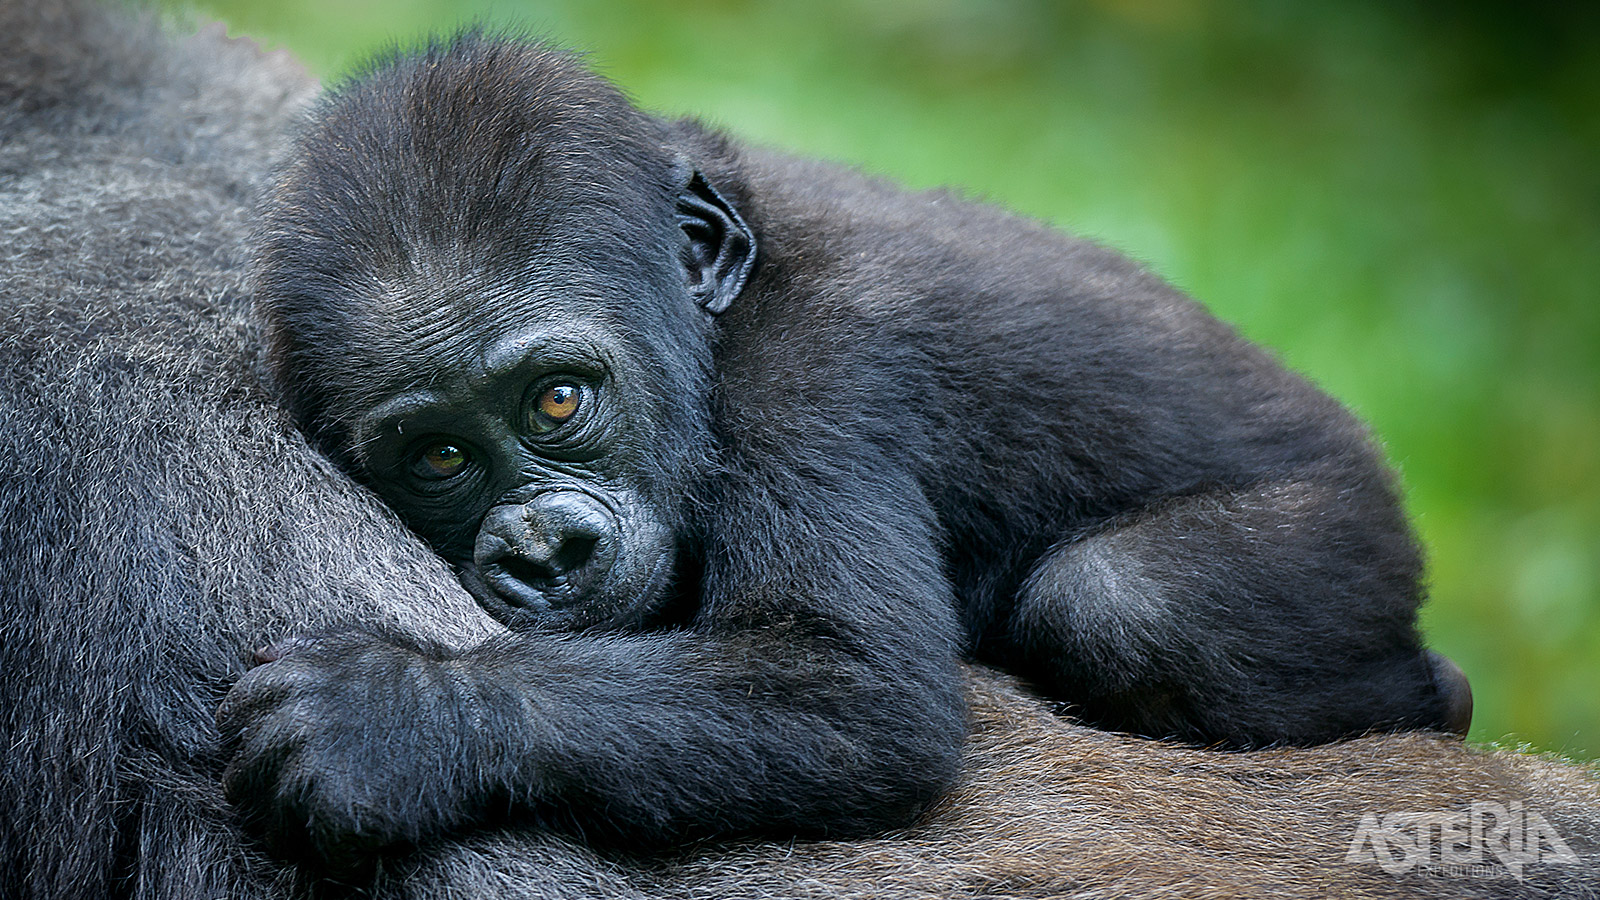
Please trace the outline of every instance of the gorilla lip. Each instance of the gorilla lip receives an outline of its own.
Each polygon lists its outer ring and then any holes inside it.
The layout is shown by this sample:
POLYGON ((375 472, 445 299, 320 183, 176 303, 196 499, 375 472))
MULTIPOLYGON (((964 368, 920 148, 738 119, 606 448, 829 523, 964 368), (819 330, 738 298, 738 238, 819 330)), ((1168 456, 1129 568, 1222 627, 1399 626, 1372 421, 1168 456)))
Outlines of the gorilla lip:
POLYGON ((581 598, 586 590, 567 574, 545 574, 535 565, 514 555, 492 564, 488 581, 504 598, 531 608, 560 607, 581 598), (535 597, 536 601, 524 602, 523 597, 535 597))
POLYGON ((481 567, 474 565, 472 569, 478 581, 497 599, 515 609, 537 612, 561 608, 581 599, 584 592, 575 588, 566 576, 533 577, 515 572, 507 564, 515 565, 517 561, 513 559, 481 567))

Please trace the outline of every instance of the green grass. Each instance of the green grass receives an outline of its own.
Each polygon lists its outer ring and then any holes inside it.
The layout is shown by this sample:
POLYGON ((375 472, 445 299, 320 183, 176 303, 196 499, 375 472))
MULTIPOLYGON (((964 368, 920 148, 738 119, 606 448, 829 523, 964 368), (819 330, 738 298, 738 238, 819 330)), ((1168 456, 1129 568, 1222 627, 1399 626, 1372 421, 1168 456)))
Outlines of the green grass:
POLYGON ((752 139, 856 163, 915 185, 956 184, 1017 210, 1102 239, 1146 261, 1351 405, 1372 423, 1399 469, 1431 558, 1432 602, 1424 617, 1434 645, 1467 668, 1478 696, 1475 739, 1521 741, 1575 757, 1600 758, 1600 109, 1600 43, 1588 20, 1541 21, 1535 13, 1490 5, 1211 3, 1189 0, 889 3, 858 0, 669 4, 463 0, 201 0, 239 33, 291 48, 319 74, 332 75, 383 44, 469 21, 525 25, 592 52, 594 62, 649 108, 702 115, 752 139))

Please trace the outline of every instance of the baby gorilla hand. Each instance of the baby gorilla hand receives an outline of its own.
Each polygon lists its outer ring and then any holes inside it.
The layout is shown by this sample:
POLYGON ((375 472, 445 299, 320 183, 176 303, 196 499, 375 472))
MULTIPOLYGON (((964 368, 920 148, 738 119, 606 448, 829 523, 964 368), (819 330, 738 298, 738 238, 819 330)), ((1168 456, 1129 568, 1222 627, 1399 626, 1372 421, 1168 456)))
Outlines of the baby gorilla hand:
POLYGON ((460 821, 463 762, 452 749, 461 717, 461 683, 447 663, 365 632, 352 630, 287 641, 257 653, 259 665, 240 678, 219 707, 218 723, 229 762, 224 775, 225 796, 239 809, 244 823, 275 855, 337 873, 364 869, 379 851, 392 846, 414 845, 460 821))

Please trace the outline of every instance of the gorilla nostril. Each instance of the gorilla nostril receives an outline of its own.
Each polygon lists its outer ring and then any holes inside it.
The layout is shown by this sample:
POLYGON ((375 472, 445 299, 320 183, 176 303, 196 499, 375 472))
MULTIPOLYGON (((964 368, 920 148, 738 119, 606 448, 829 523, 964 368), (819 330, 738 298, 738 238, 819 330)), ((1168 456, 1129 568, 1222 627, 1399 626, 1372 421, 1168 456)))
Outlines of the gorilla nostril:
POLYGON ((603 582, 614 561, 620 543, 619 524, 613 514, 596 499, 578 491, 548 491, 522 503, 499 506, 485 517, 475 551, 476 560, 493 590, 512 603, 521 606, 563 605, 584 599, 603 582))
POLYGON ((550 553, 508 553, 497 561, 500 567, 515 578, 530 585, 564 582, 565 576, 583 567, 592 556, 597 538, 581 536, 563 542, 550 553))
POLYGON ((598 541, 597 536, 587 535, 576 535, 563 542, 551 556, 548 566, 557 576, 582 568, 589 560, 598 541))

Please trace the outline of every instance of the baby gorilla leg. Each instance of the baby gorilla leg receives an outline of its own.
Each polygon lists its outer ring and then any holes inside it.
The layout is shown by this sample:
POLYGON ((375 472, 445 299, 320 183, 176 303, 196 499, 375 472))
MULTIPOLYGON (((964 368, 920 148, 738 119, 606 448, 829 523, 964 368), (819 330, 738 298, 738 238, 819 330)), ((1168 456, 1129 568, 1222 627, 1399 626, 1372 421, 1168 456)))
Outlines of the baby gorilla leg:
POLYGON ((1450 661, 1422 649, 1412 618, 1421 594, 1413 585, 1420 560, 1398 513, 1385 514, 1376 494, 1360 486, 1339 488, 1323 480, 1288 481, 1175 498, 1050 549, 1029 571, 997 640, 984 643, 985 654, 1014 667, 1079 706, 1077 712, 1089 722, 1129 732, 1235 746, 1320 742, 1373 729, 1421 726, 1464 731, 1472 707, 1465 679, 1450 661))

